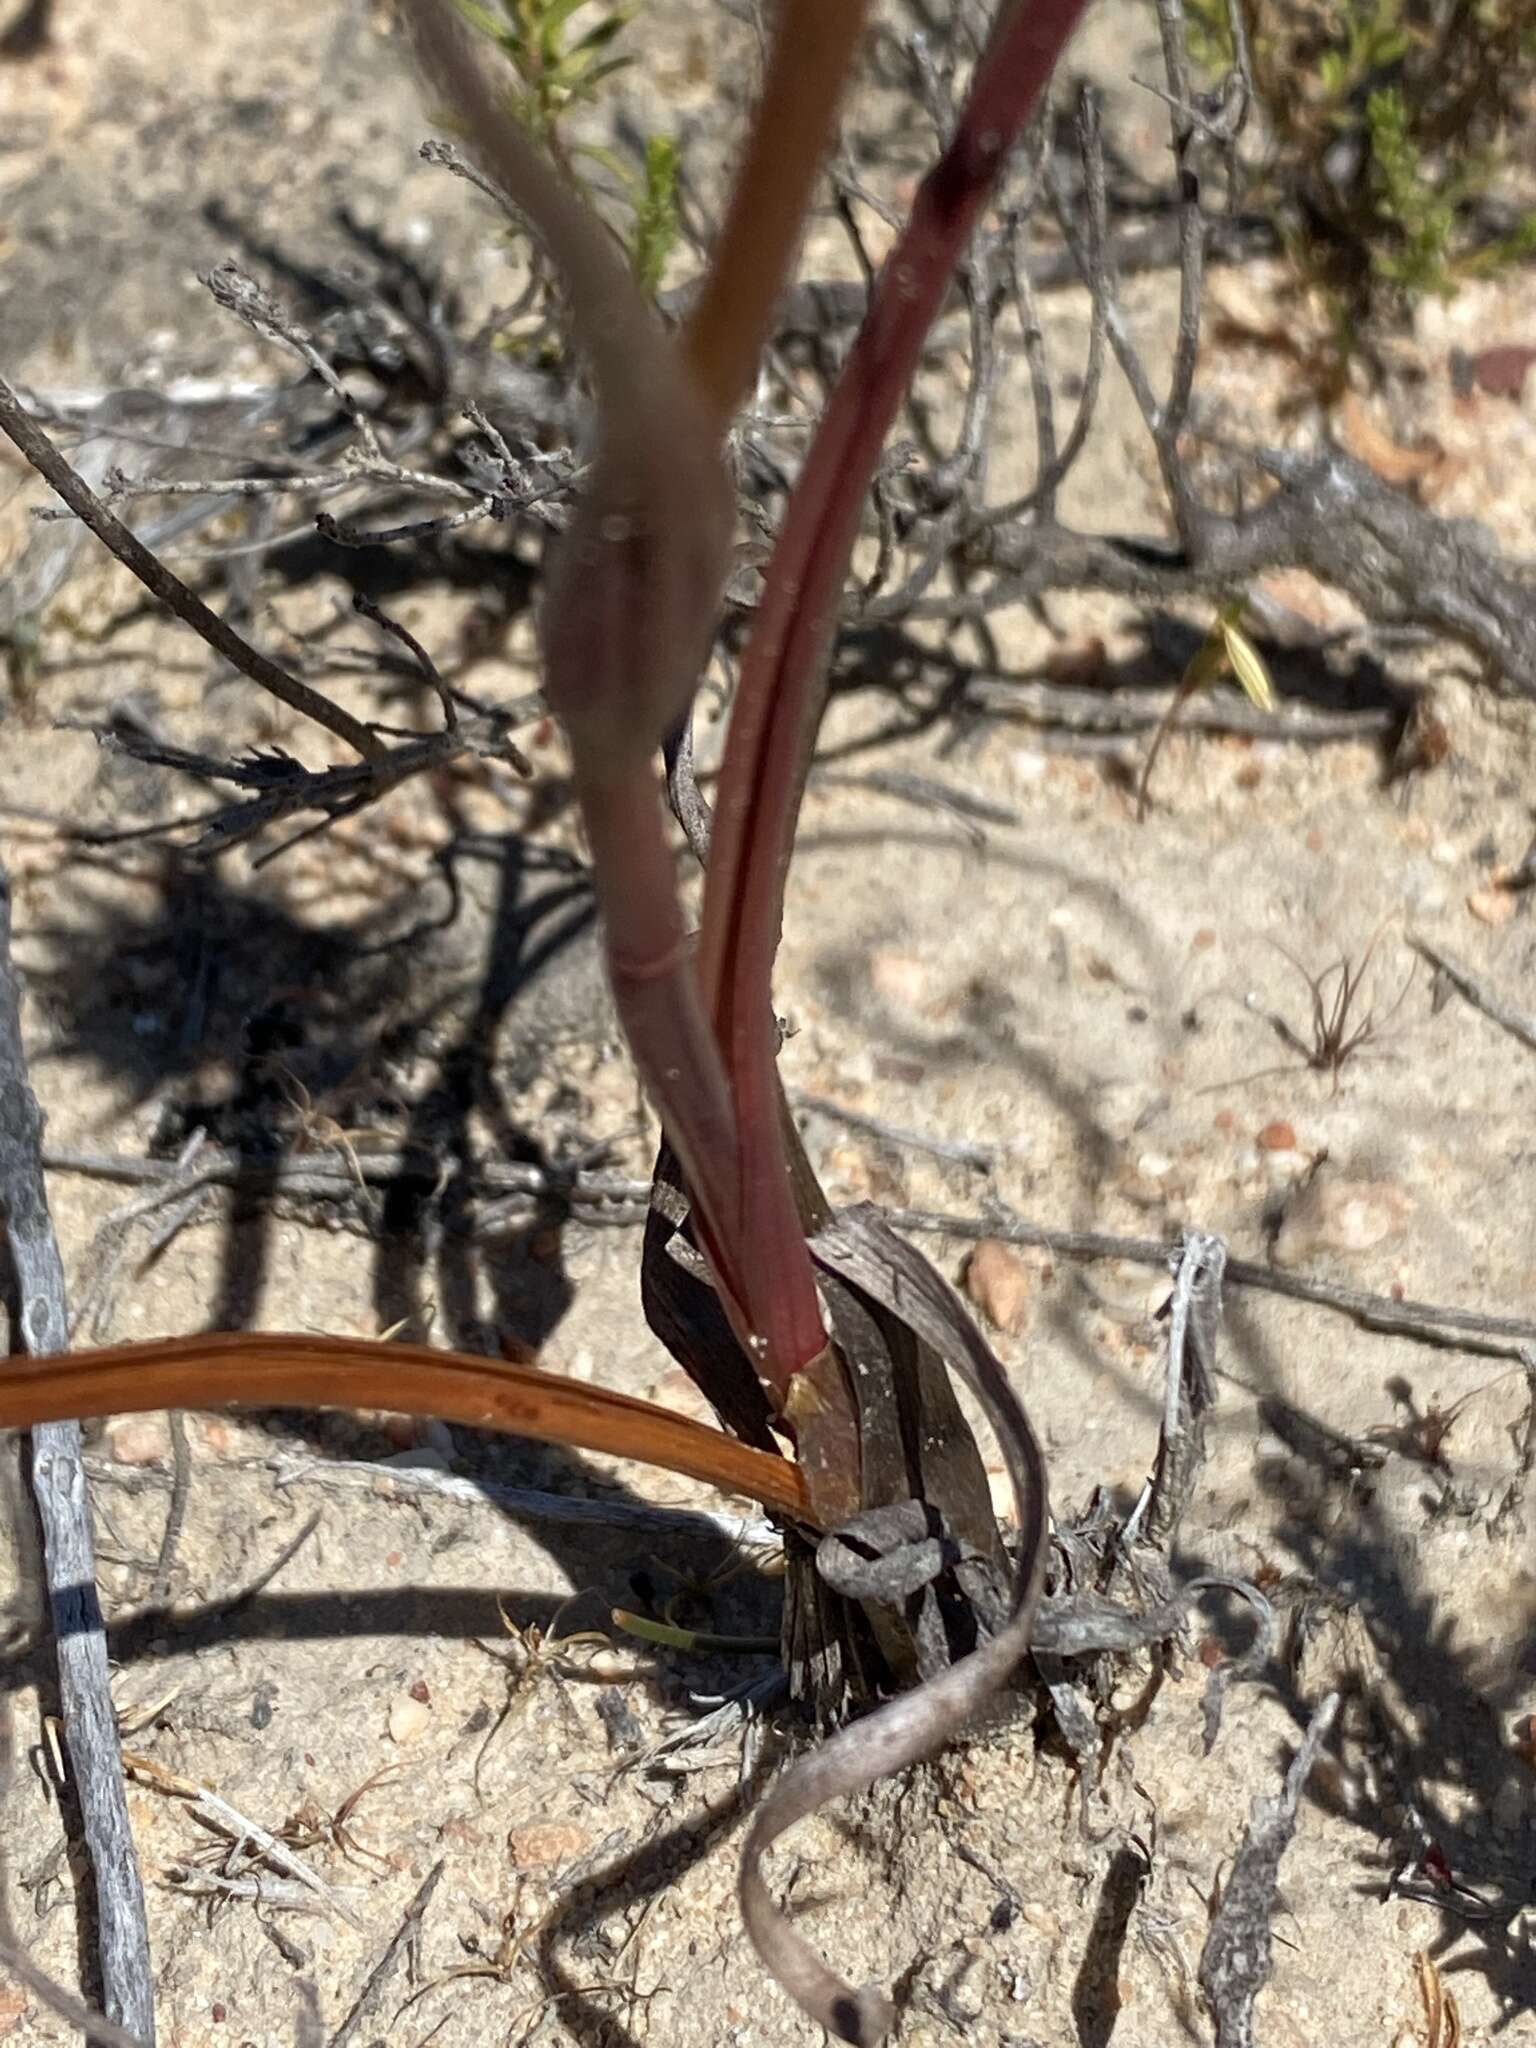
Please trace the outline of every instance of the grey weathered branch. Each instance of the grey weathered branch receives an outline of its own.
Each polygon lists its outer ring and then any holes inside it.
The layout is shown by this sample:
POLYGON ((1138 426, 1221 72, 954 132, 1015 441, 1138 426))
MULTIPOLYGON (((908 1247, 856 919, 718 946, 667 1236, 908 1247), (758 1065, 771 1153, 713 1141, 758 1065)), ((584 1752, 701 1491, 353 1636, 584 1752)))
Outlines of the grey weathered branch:
POLYGON ((1252 2008, 1272 1969, 1271 1920, 1275 1909, 1279 1866, 1296 1828, 1301 1797, 1335 1720, 1340 1696, 1331 1693, 1315 1710, 1279 1795, 1255 1799, 1249 1825, 1223 1890, 1221 1904, 1206 1940, 1199 1968, 1199 1982, 1216 2015, 1218 2048, 1256 2048, 1252 2008))
MULTIPOLYGON (((42 1530, 42 1554, 56 1647, 64 1735, 94 1883, 98 1952, 107 2017, 152 2047, 154 2033, 153 1982, 143 1890, 129 1822, 103 1621, 98 1600, 89 1502, 78 1422, 41 1424, 32 1434, 32 1483, 42 1530)), ((0 867, 0 1191, 14 1300, 12 1343, 29 1353, 52 1354, 68 1349, 69 1337, 63 1268, 47 1202, 40 1150, 43 1118, 25 1068, 18 991, 10 950, 11 903, 9 879, 0 867)))
POLYGON ((1470 522, 1448 522, 1419 506, 1340 449, 1303 456, 1266 448, 1253 459, 1279 486, 1253 512, 1234 518, 1204 512, 1190 549, 1155 540, 1080 534, 1058 526, 1032 526, 1019 522, 977 528, 961 546, 971 565, 996 571, 997 582, 936 607, 947 617, 988 612, 1059 589, 1097 589, 1155 603, 1216 594, 1278 569, 1300 567, 1347 595, 1377 624, 1422 626, 1460 643, 1525 696, 1536 696, 1536 571, 1502 558, 1487 533, 1470 522))
POLYGON ((82 522, 152 593, 238 670, 289 707, 331 731, 368 761, 379 757, 384 745, 366 726, 246 642, 125 526, 84 482, 21 403, 13 388, 0 376, 0 428, 82 522))

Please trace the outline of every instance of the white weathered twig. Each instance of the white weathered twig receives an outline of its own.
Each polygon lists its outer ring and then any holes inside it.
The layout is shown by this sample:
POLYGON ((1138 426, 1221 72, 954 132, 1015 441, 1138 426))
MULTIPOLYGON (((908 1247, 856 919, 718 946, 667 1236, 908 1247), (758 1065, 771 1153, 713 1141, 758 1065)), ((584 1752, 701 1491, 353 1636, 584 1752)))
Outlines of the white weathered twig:
POLYGON ((534 1521, 614 1529, 655 1539, 697 1533, 743 1545, 778 1541, 773 1527, 759 1516, 748 1519, 728 1511, 664 1506, 561 1494, 459 1476, 426 1467, 393 1466, 354 1460, 302 1459, 277 1455, 265 1461, 279 1488, 308 1483, 331 1489, 361 1490, 376 1495, 439 1498, 467 1507, 488 1506, 534 1521))
MULTIPOLYGON (((307 1892, 322 1910, 334 1911, 358 1929, 364 1924, 339 1890, 327 1882, 277 1836, 243 1814, 208 1787, 174 1773, 147 1756, 126 1751, 124 1760, 132 1774, 144 1784, 185 1801, 190 1811, 231 1844, 231 1852, 246 1863, 263 1862, 307 1892)), ((242 1867, 224 1874, 238 1878, 246 1874, 242 1867)))
MULTIPOLYGON (((95 1886, 97 1945, 106 2015, 152 2047, 154 2037, 153 1982, 143 1889, 128 1817, 115 1713, 111 1698, 104 1626, 97 1595, 91 1520, 79 1425, 71 1421, 40 1425, 32 1435, 32 1482, 42 1529, 42 1551, 57 1652, 61 1709, 71 1770, 95 1886)), ((10 955, 11 901, 8 878, 0 867, 0 1194, 14 1290, 13 1345, 32 1353, 51 1354, 68 1349, 69 1336, 63 1267, 47 1203, 40 1153, 43 1118, 25 1068, 17 985, 10 955)))

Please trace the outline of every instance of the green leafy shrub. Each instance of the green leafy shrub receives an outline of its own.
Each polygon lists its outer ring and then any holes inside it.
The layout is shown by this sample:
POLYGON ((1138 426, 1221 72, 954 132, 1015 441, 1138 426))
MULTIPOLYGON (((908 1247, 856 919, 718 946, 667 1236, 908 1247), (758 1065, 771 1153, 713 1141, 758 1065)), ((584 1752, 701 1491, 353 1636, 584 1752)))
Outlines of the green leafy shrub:
POLYGON ((624 219, 621 229, 637 279, 649 294, 655 294, 678 236, 677 147, 671 136, 650 135, 638 167, 600 144, 571 140, 564 125, 572 113, 598 105, 604 83, 636 60, 615 45, 638 11, 636 4, 600 6, 585 0, 454 0, 462 16, 497 48, 515 75, 508 107, 570 177, 580 179, 595 199, 613 198, 577 165, 609 173, 624 219))
MULTIPOLYGON (((1255 198, 1274 207, 1288 248, 1306 282, 1325 287, 1345 325, 1405 309, 1426 295, 1450 296, 1463 278, 1536 254, 1536 212, 1522 212, 1507 199, 1516 165, 1531 162, 1536 115, 1536 0, 1241 0, 1255 87, 1269 141, 1255 198)), ((1233 42, 1227 0, 1188 0, 1191 49, 1202 69, 1215 76, 1233 65, 1233 42)))

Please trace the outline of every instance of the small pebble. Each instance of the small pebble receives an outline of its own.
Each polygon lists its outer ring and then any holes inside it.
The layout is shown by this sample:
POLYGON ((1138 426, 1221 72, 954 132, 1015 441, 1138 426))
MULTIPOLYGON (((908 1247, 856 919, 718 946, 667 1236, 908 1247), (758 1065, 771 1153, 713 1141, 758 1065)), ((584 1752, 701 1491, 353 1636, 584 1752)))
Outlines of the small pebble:
POLYGON ((1490 926, 1501 926, 1513 918, 1518 906, 1518 899, 1512 891, 1497 887, 1486 887, 1470 893, 1466 899, 1466 908, 1479 921, 1490 926))
POLYGON ((590 1846, 591 1836, 588 1830, 573 1822, 534 1822, 510 1830, 507 1839, 508 1852, 514 1865, 521 1870, 545 1868, 571 1861, 590 1846))
POLYGON ((116 1417, 108 1424, 105 1432, 109 1457, 115 1462, 132 1466, 145 1466, 169 1460, 170 1452, 168 1430, 163 1416, 151 1414, 116 1417))
POLYGON ((399 1469, 445 1472, 450 1469, 451 1459, 435 1448, 428 1445, 387 1454, 376 1462, 383 1466, 399 1469))
POLYGON ((869 971, 871 983, 877 994, 893 1004, 910 1009, 920 1008, 927 1000, 930 990, 930 975, 927 965, 920 957, 890 948, 879 948, 871 955, 869 971))
POLYGON ((1390 1181, 1343 1179, 1314 1181, 1299 1191, 1287 1207, 1275 1245, 1274 1262, 1281 1267, 1298 1267, 1319 1254, 1355 1254, 1379 1246, 1400 1231, 1411 1212, 1411 1201, 1402 1188, 1390 1181))
POLYGON ((1267 1124, 1258 1132, 1256 1141, 1260 1150, 1270 1152, 1292 1151, 1296 1150, 1296 1136, 1292 1125, 1286 1120, 1276 1120, 1267 1124))
POLYGON ((999 1240, 987 1239, 977 1243, 966 1259, 962 1282, 967 1296, 994 1327, 1010 1335, 1019 1335, 1025 1324, 1032 1287, 1030 1276, 1017 1251, 999 1240))
POLYGON ((388 1717, 388 1732, 391 1740, 398 1746, 410 1746, 426 1732, 431 1720, 431 1707, 408 1691, 395 1698, 390 1707, 388 1717))

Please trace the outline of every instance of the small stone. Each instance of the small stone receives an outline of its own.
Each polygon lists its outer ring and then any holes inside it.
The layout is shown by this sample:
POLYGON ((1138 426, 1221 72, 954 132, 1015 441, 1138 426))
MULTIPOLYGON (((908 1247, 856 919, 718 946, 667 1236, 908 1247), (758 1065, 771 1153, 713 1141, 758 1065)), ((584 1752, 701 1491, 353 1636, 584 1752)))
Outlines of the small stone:
POLYGON ((1515 894, 1507 889, 1496 887, 1486 887, 1470 892, 1466 899, 1466 908, 1479 921, 1491 926, 1501 926, 1514 917, 1518 906, 1515 894))
POLYGON ((431 1707, 408 1691, 395 1699, 390 1706, 388 1718, 388 1732, 391 1740, 398 1746, 408 1746, 416 1742, 426 1732, 431 1720, 431 1707))
POLYGON ((1411 1212, 1411 1202, 1401 1187, 1387 1180, 1342 1179, 1313 1181, 1298 1192, 1286 1209, 1274 1250, 1275 1264, 1284 1267, 1300 1266, 1319 1254, 1353 1255, 1374 1248, 1398 1233, 1411 1212))
POLYGON ((146 1466, 168 1460, 170 1455, 168 1429, 163 1414, 119 1416, 108 1423, 105 1431, 109 1457, 115 1462, 131 1466, 146 1466))
POLYGON ((1524 390, 1528 374, 1536 360, 1536 348, 1527 344, 1509 343, 1487 347, 1465 360, 1464 372, 1477 387, 1488 394, 1518 401, 1524 390))
POLYGON ((606 1681, 616 1681, 633 1677, 635 1672, 634 1658, 617 1648, 595 1650, 586 1660, 583 1668, 594 1678, 606 1681))
POLYGON ((1275 1120, 1264 1126, 1257 1134, 1256 1142, 1260 1150, 1270 1152, 1292 1151, 1296 1149, 1296 1137, 1293 1126, 1286 1120, 1275 1120))
POLYGON ((874 1192, 874 1177, 870 1163, 856 1145, 846 1142, 831 1146, 822 1162, 824 1177, 837 1185, 838 1190, 853 1201, 871 1200, 874 1192))
POLYGON ((574 1822, 536 1822, 511 1829, 506 1840, 511 1862, 520 1870, 545 1868, 569 1862, 584 1853, 590 1844, 590 1831, 574 1822))
POLYGON ((381 1465, 397 1469, 447 1472, 450 1468, 452 1459, 434 1447, 422 1446, 389 1453, 375 1462, 381 1465))
POLYGON ((894 1004, 910 1009, 918 1009, 926 1002, 930 989, 930 977, 927 965, 920 957, 890 948, 879 948, 871 955, 869 972, 871 983, 877 994, 894 1004))
POLYGON ((1029 1274, 1017 1251, 1001 1241, 986 1238, 977 1244, 966 1259, 962 1282, 968 1298, 996 1328, 1010 1335, 1019 1335, 1025 1324, 1032 1287, 1029 1274))

